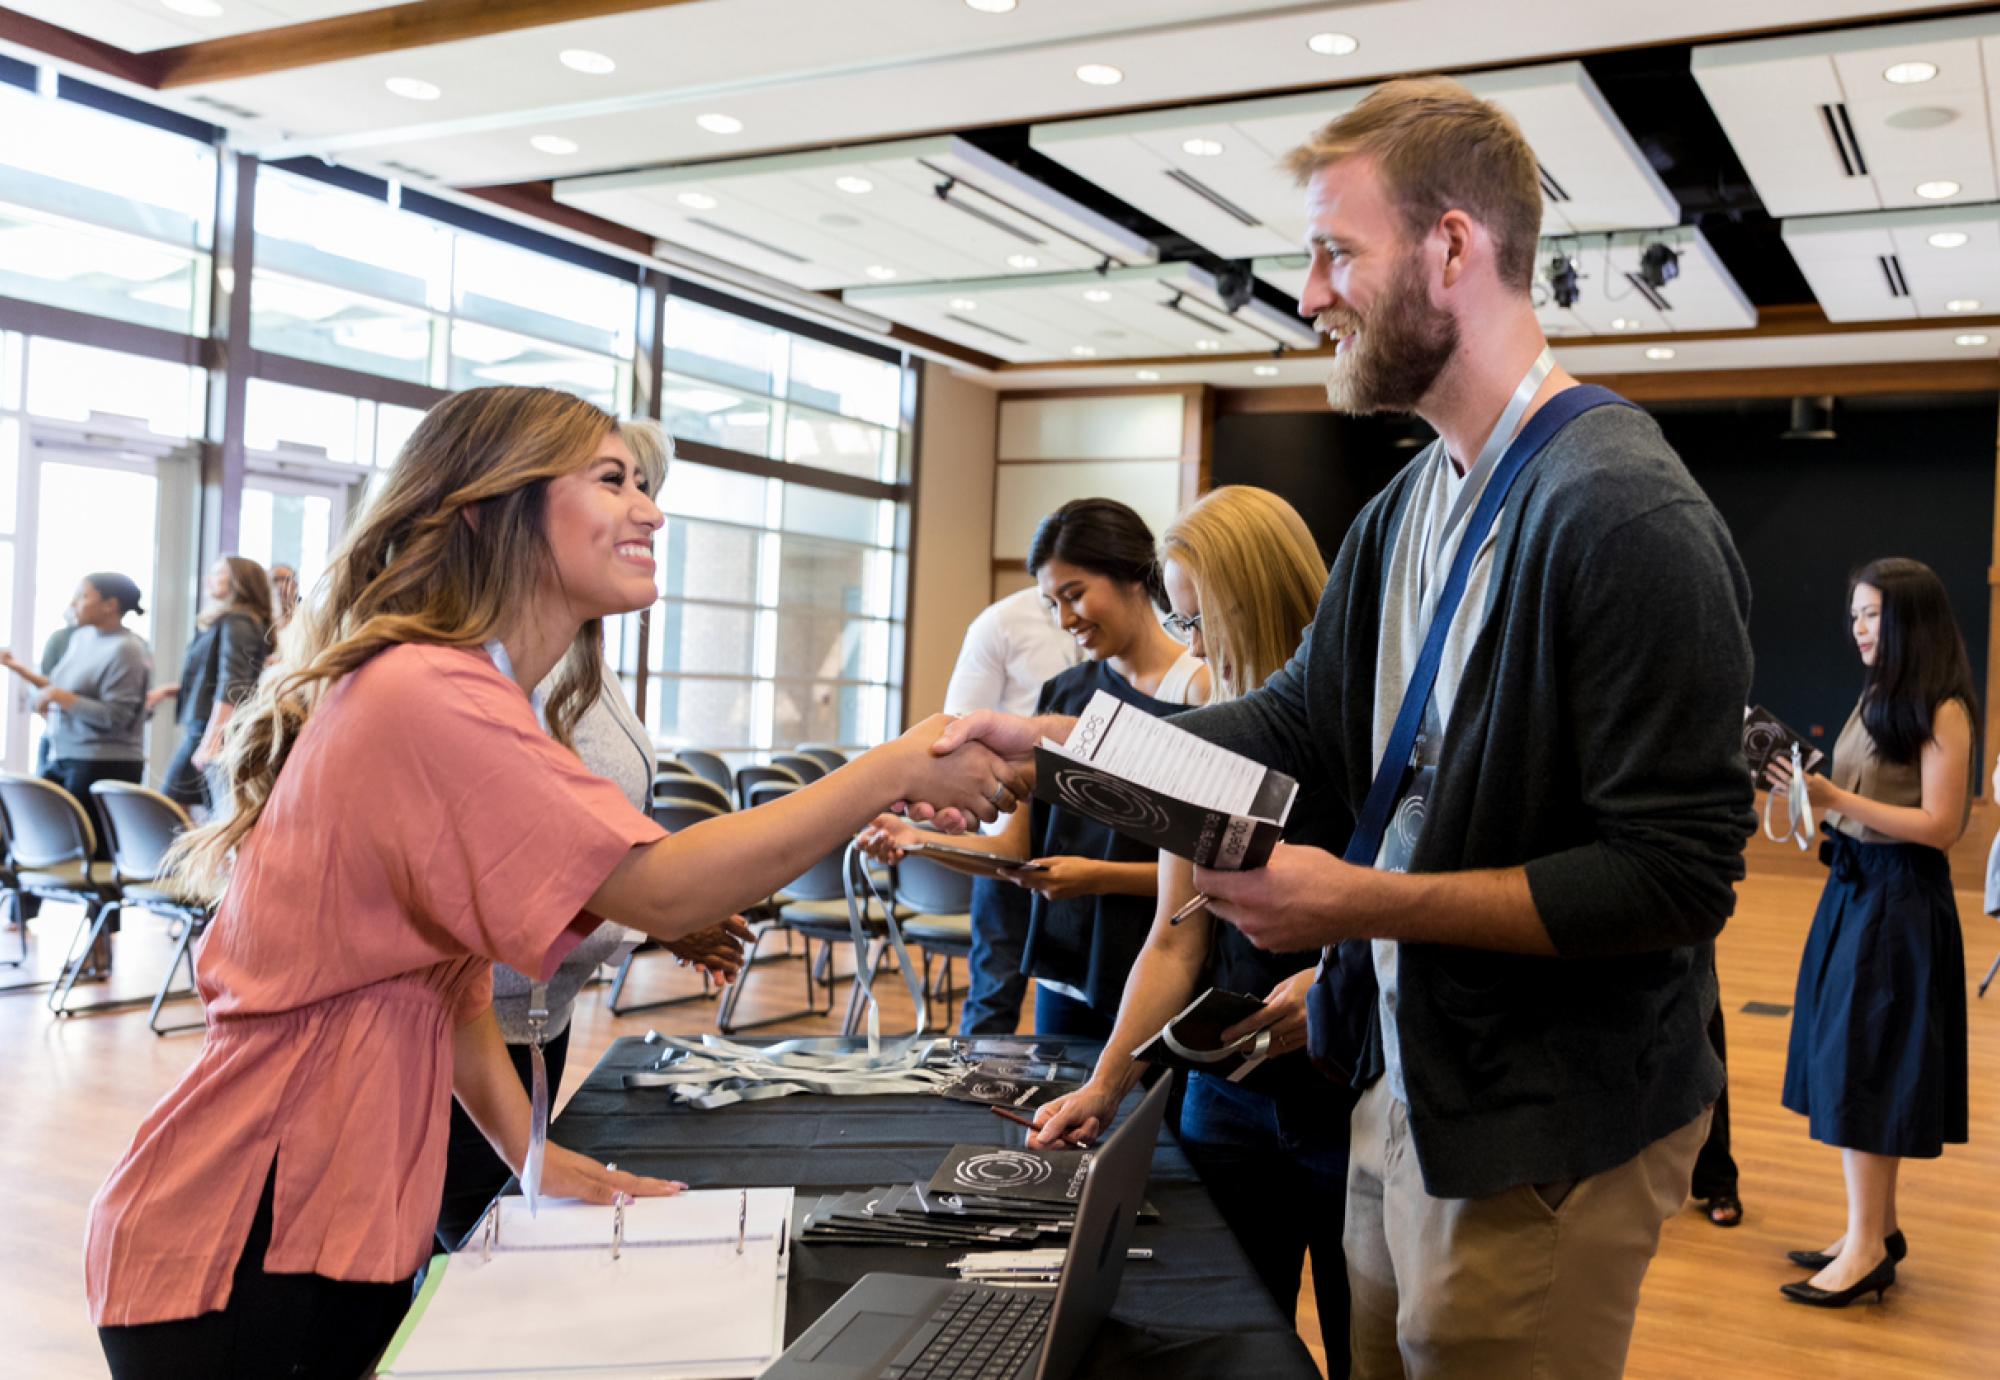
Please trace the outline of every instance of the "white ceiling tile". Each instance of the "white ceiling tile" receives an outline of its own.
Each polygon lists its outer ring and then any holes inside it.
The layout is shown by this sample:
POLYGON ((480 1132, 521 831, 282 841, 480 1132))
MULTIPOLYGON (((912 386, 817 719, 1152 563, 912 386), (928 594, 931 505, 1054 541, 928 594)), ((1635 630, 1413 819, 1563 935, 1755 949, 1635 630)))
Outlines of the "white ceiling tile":
POLYGON ((1785 220, 1782 229, 1784 241, 1830 321, 1854 321, 1916 318, 1948 322, 1954 314, 1946 306, 1951 301, 1978 301, 1984 314, 2000 309, 2000 205, 1878 212, 1785 220), (1964 234, 1967 242, 1955 248, 1939 248, 1929 243, 1932 234, 1964 234))

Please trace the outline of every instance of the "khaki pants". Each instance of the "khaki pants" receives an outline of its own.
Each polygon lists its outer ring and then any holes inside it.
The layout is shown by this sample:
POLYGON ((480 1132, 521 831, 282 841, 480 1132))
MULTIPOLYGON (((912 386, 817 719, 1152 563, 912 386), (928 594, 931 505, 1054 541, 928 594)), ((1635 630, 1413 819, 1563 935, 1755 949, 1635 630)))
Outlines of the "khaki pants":
POLYGON ((1425 1192, 1403 1104, 1394 1099, 1384 1078, 1363 1095, 1353 1114, 1344 1242, 1352 1296, 1352 1375, 1355 1380, 1532 1380, 1614 1380, 1622 1374, 1642 1281, 1658 1243, 1661 1226, 1686 1200, 1694 1160, 1706 1136, 1709 1112, 1652 1144, 1624 1164, 1573 1184, 1521 1186, 1481 1199, 1442 1199, 1425 1192))

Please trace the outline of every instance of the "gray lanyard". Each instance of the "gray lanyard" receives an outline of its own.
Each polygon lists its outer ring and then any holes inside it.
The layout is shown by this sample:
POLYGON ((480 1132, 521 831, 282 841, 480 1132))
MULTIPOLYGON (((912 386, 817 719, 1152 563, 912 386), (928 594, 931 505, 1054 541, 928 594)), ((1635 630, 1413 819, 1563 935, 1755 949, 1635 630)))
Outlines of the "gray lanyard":
POLYGON ((1434 565, 1442 562, 1444 548, 1451 536, 1464 523, 1477 502, 1496 465, 1518 431, 1527 408, 1554 367, 1553 357, 1545 346, 1527 371, 1479 452, 1472 466, 1466 470, 1463 484, 1442 524, 1430 536, 1429 548, 1420 556, 1418 568, 1423 585, 1419 627, 1428 628, 1442 583, 1428 577, 1434 565))
MULTIPOLYGON (((522 1187, 531 1215, 536 1214, 546 1148, 549 1113, 549 1092, 544 1049, 548 1019, 548 982, 536 980, 531 982, 527 1022, 530 1038, 531 1086, 531 1116, 530 1139, 521 1175, 522 1187)), ((484 649, 502 675, 513 678, 511 659, 502 641, 495 639, 485 644, 484 649)), ((538 687, 529 697, 537 720, 545 732, 547 727, 542 696, 538 687)))

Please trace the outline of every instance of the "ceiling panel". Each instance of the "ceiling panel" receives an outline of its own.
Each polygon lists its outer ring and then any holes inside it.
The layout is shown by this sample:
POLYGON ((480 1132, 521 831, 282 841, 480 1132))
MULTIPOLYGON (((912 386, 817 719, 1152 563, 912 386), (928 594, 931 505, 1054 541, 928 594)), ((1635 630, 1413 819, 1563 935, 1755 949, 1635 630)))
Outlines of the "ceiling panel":
POLYGON ((1194 265, 1178 263, 1107 271, 848 289, 842 299, 852 306, 1011 362, 1087 359, 1124 359, 1276 351, 1282 347, 1313 348, 1320 340, 1309 324, 1254 302, 1232 316, 1223 307, 1213 278, 1194 265))
POLYGON ((1991 84, 2000 58, 2000 15, 1986 15, 1696 48, 1691 68, 1769 212, 1780 217, 1992 201, 1999 197, 1991 84), (1934 71, 1924 80, 1895 82, 1887 74, 1919 75, 1915 63, 1934 71), (1941 194, 1919 194, 1919 185, 1941 194))
POLYGON ((643 231, 676 246, 697 250, 804 288, 823 289, 892 280, 919 282, 1114 264, 1151 263, 1158 257, 1153 245, 956 137, 942 138, 558 181, 554 188, 557 200, 643 231))
POLYGON ((160 0, 8 0, 8 8, 126 50, 140 52, 313 20, 330 18, 398 4, 404 0, 215 0, 215 14, 192 14, 169 7, 160 0))
POLYGON ((1950 320, 1951 316, 1990 312, 2000 307, 2000 206, 1987 205, 1790 219, 1782 225, 1783 238, 1829 319, 1837 321, 1884 320, 1904 318, 1950 320))
MULTIPOLYGON (((1756 324, 1756 310, 1697 227, 1675 227, 1657 230, 1577 237, 1545 238, 1538 247, 1536 296, 1538 317, 1550 337, 1748 329, 1756 324), (1678 253, 1678 277, 1657 292, 1655 303, 1632 281, 1647 245, 1663 242, 1678 253), (1580 297, 1572 309, 1556 306, 1546 283, 1546 266, 1558 252, 1577 261, 1580 297)), ((1252 264, 1256 277, 1296 300, 1305 287, 1307 260, 1302 254, 1258 259, 1252 264)))
MULTIPOLYGON (((1278 162, 1317 127, 1353 108, 1367 94, 1365 87, 1303 95, 1036 126, 1030 133, 1034 147, 1217 254, 1243 258, 1295 251, 1304 241, 1303 197, 1278 162)), ((1565 63, 1468 77, 1467 85, 1511 113, 1530 141, 1546 174, 1544 230, 1550 234, 1675 224, 1680 210, 1579 63, 1565 63)))

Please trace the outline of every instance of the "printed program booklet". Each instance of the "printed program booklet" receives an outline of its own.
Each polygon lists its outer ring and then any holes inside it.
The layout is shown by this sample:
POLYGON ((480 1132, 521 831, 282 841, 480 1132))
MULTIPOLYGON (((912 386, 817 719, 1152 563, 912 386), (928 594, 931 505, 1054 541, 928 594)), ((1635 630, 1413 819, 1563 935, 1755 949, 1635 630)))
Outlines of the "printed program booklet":
POLYGON ((1133 1052, 1133 1057, 1141 1061, 1223 1077, 1230 1081, 1240 1081, 1268 1057, 1270 1034, 1267 1027, 1225 1044, 1221 1033, 1264 1009, 1265 1003, 1257 997, 1210 988, 1133 1052))
POLYGON ((1809 772, 1825 761, 1825 754, 1762 706, 1746 708, 1742 741, 1744 753, 1753 778, 1762 786, 1766 769, 1773 759, 1782 758, 1788 762, 1794 745, 1799 745, 1803 765, 1809 772))
POLYGON ((1263 865, 1278 841, 1299 787, 1292 778, 1178 728, 1104 691, 1097 691, 1064 744, 1045 739, 1036 750, 1036 796, 1044 802, 1074 810, 1132 839, 1215 869, 1232 870, 1263 865))

